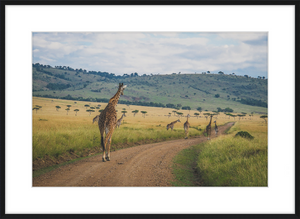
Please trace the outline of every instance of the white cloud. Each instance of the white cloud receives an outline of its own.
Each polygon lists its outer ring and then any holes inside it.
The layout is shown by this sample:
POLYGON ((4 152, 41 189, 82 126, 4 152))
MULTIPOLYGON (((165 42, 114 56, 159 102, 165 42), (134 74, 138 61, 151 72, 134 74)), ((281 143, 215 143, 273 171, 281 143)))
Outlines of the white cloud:
MULTIPOLYGON (((263 71, 267 77, 267 34, 265 33, 165 33, 104 33, 34 33, 33 38, 33 50, 34 62, 48 61, 50 65, 64 65, 76 68, 81 68, 89 70, 104 71, 120 74, 136 72, 140 74, 149 74, 154 72, 165 74, 175 72, 186 72, 217 71, 221 70, 230 73, 237 70, 251 67, 261 74, 263 71)), ((254 75, 259 73, 252 72, 254 75)))

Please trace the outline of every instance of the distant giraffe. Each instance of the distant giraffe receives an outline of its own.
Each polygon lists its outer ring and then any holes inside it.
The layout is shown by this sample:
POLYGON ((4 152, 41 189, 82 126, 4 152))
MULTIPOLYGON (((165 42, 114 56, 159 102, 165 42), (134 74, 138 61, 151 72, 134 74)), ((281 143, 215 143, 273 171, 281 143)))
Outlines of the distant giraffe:
POLYGON ((97 116, 93 118, 93 123, 97 121, 98 123, 99 117, 101 115, 97 115, 97 116))
POLYGON ((210 134, 211 136, 211 123, 213 115, 210 115, 210 121, 208 125, 207 124, 206 129, 204 133, 207 133, 208 141, 209 139, 210 134))
POLYGON ((188 121, 188 120, 190 116, 188 113, 187 118, 187 120, 184 124, 185 135, 185 139, 189 138, 188 137, 189 130, 190 124, 188 121))
POLYGON ((167 131, 170 127, 171 131, 172 131, 174 127, 174 124, 178 122, 181 122, 179 119, 175 121, 174 121, 167 125, 167 131))
POLYGON ((215 125, 215 129, 214 127, 215 131, 216 137, 218 133, 218 127, 216 123, 216 121, 214 121, 215 125))
POLYGON ((103 150, 103 155, 102 159, 104 163, 106 160, 110 161, 110 146, 112 138, 112 135, 116 126, 117 120, 117 113, 115 108, 121 95, 123 95, 123 91, 128 86, 120 83, 119 86, 117 93, 110 99, 108 104, 102 112, 100 113, 98 122, 98 126, 100 131, 101 139, 101 143, 103 150), (105 141, 104 141, 103 137, 105 131, 105 141))
POLYGON ((121 124, 123 117, 123 116, 126 117, 126 115, 124 113, 120 119, 119 118, 116 124, 117 128, 119 128, 121 124))

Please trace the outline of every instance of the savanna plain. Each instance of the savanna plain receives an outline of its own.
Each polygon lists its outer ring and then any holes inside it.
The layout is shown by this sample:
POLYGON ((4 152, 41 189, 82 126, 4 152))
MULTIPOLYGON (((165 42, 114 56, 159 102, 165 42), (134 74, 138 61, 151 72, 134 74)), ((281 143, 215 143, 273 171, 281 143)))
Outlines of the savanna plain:
MULTIPOLYGON (((215 136, 213 121, 212 124, 212 137, 209 141, 203 132, 210 119, 205 117, 203 113, 214 113, 212 112, 199 112, 195 110, 178 110, 182 115, 175 113, 175 109, 118 104, 116 108, 119 119, 126 110, 120 128, 115 129, 112 139, 111 151, 120 151, 135 147, 139 147, 149 144, 165 142, 176 140, 184 140, 185 135, 183 125, 187 118, 187 114, 192 115, 189 119, 190 126, 189 133, 189 139, 202 138, 203 143, 187 147, 176 154, 169 165, 173 177, 168 181, 168 186, 268 186, 267 174, 268 154, 267 137, 268 131, 266 119, 262 119, 259 114, 248 115, 241 117, 231 117, 221 112, 213 117, 219 127, 233 123, 226 131, 224 135, 215 136), (166 129, 167 124, 178 119, 182 122, 176 122, 173 132, 166 129), (253 139, 251 139, 235 135, 241 131, 249 132, 253 139), (196 117, 195 113, 201 114, 196 117)), ((100 135, 97 122, 93 123, 93 118, 100 114, 99 110, 104 109, 107 103, 102 103, 34 97, 32 101, 33 108, 37 107, 32 114, 32 144, 33 179, 39 177, 58 168, 78 162, 83 159, 94 157, 102 153, 100 146, 100 135), (89 113, 86 109, 95 109, 89 113)))

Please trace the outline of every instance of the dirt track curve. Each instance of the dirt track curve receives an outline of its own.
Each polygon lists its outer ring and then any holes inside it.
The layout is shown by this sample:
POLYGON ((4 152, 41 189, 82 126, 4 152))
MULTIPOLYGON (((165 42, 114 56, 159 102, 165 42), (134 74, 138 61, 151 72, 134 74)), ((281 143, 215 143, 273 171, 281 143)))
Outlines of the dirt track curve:
MULTIPOLYGON (((59 168, 33 179, 33 186, 53 186, 58 187, 69 186, 86 186, 90 187, 95 186, 123 186, 171 186, 169 182, 174 179, 171 171, 172 161, 173 157, 180 151, 192 145, 195 145, 207 141, 207 138, 203 136, 187 139, 182 139, 142 145, 134 147, 111 152, 111 161, 102 162, 102 154, 79 161, 59 168)), ((226 129, 233 125, 233 123, 229 123, 224 126, 219 126, 219 135, 223 134, 226 129)), ((215 137, 213 129, 211 138, 215 137)))

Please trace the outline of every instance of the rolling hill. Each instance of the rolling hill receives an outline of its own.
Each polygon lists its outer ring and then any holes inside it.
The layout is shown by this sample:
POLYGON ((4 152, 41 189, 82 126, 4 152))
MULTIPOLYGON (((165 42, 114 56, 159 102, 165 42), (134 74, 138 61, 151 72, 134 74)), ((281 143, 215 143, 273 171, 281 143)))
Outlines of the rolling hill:
POLYGON ((115 94, 118 83, 124 83, 128 86, 120 99, 119 103, 133 105, 143 105, 147 106, 177 108, 188 107, 195 109, 199 107, 203 110, 214 111, 220 111, 225 108, 229 107, 235 112, 246 112, 267 113, 268 84, 268 80, 241 76, 221 74, 185 74, 153 75, 139 75, 135 73, 128 75, 119 76, 106 72, 87 71, 82 69, 74 69, 70 67, 62 66, 52 67, 48 65, 41 65, 37 63, 32 65, 33 86, 32 91, 34 96, 75 100, 82 100, 94 102, 107 102, 115 94))

